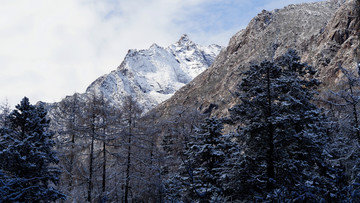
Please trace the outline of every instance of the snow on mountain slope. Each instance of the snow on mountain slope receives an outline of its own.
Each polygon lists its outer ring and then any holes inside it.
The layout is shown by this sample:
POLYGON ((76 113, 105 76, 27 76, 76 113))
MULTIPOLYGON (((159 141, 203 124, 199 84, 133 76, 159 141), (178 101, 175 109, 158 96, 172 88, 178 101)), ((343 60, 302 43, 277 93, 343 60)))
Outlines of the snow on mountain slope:
POLYGON ((202 46, 198 45, 191 41, 187 35, 183 35, 178 42, 166 48, 153 44, 149 49, 143 50, 129 50, 124 60, 118 68, 110 73, 101 77, 96 80, 87 88, 86 93, 94 92, 97 94, 102 93, 107 100, 116 105, 121 104, 124 98, 129 95, 133 96, 143 107, 145 112, 151 109, 160 103, 169 98, 179 89, 183 86, 188 83, 212 64, 222 47, 216 45, 202 46))

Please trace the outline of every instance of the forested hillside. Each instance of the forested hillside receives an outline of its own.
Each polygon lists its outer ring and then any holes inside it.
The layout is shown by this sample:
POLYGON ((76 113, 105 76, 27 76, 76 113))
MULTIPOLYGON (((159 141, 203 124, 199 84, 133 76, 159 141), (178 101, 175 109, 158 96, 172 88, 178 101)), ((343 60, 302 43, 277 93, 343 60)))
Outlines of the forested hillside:
MULTIPOLYGON (((150 110, 135 95, 125 94, 115 103, 102 88, 111 75, 124 72, 114 72, 97 80, 85 94, 76 93, 54 104, 39 103, 33 106, 26 96, 14 110, 6 104, 0 105, 0 202, 232 202, 360 202, 360 50, 360 0, 329 0, 321 2, 292 5, 272 11, 263 11, 250 22, 248 27, 234 35, 209 68, 179 90, 172 97, 150 110)), ((193 43, 181 46, 185 39, 178 42, 182 54, 197 49, 193 43)), ((151 50, 136 52, 137 54, 165 52, 163 48, 154 46, 151 50)))

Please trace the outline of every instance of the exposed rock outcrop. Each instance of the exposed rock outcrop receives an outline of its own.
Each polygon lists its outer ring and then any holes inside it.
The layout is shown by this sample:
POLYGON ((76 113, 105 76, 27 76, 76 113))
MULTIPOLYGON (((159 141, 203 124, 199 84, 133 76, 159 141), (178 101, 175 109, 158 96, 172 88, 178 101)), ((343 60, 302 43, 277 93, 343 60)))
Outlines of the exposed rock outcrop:
POLYGON ((360 61, 360 51, 359 47, 360 43, 360 0, 352 0, 348 1, 337 10, 332 18, 324 29, 319 34, 312 36, 311 40, 307 41, 303 45, 304 52, 302 54, 303 60, 308 62, 318 68, 320 78, 323 83, 323 88, 337 89, 338 80, 342 77, 338 69, 338 65, 341 65, 345 67, 354 69, 360 61))
POLYGON ((210 114, 222 116, 227 114, 227 109, 231 107, 235 102, 232 93, 236 90, 236 86, 241 80, 240 72, 244 71, 248 67, 250 62, 259 62, 265 59, 271 60, 276 58, 284 53, 290 48, 296 49, 302 57, 302 60, 316 67, 319 71, 319 77, 324 82, 322 88, 328 88, 336 86, 336 76, 335 72, 338 62, 348 67, 354 66, 359 57, 359 0, 353 0, 343 1, 339 0, 331 0, 323 2, 307 3, 287 6, 282 9, 277 9, 273 11, 263 11, 254 18, 250 22, 246 29, 240 31, 231 38, 227 48, 222 50, 212 66, 197 77, 187 85, 182 88, 171 98, 155 109, 164 116, 170 113, 177 105, 182 105, 198 109, 202 111, 209 111, 210 105, 217 107, 212 109, 210 114))

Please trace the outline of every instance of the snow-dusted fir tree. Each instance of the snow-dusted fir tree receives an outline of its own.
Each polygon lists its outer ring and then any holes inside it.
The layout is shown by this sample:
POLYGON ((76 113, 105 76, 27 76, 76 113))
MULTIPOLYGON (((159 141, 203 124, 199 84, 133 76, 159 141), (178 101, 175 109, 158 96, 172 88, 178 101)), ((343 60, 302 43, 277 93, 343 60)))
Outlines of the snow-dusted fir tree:
POLYGON ((214 117, 205 120, 196 131, 184 152, 183 162, 180 168, 181 172, 177 175, 169 179, 167 183, 168 189, 168 200, 180 198, 185 201, 192 200, 197 200, 201 202, 223 202, 233 191, 227 185, 228 181, 231 176, 232 175, 228 174, 234 163, 231 163, 231 157, 237 150, 237 144, 230 139, 229 136, 222 135, 223 125, 221 120, 214 117))
POLYGON ((250 69, 244 73, 242 82, 238 86, 238 95, 239 103, 230 109, 231 119, 234 123, 239 123, 238 134, 243 150, 243 155, 240 160, 242 167, 239 173, 239 182, 243 192, 239 193, 242 199, 255 200, 257 197, 261 199, 266 198, 283 201, 318 201, 327 195, 324 176, 326 169, 322 154, 326 137, 325 120, 320 109, 310 102, 319 83, 314 77, 315 71, 311 66, 300 62, 300 58, 295 51, 290 49, 287 53, 282 56, 277 62, 263 61, 259 65, 255 64, 251 65, 250 69))
POLYGON ((344 75, 343 79, 339 83, 339 87, 343 87, 339 91, 335 92, 330 92, 330 96, 327 99, 327 103, 331 105, 331 107, 335 110, 337 115, 342 118, 343 124, 348 132, 346 132, 351 138, 355 138, 360 144, 360 120, 359 116, 360 96, 360 78, 358 74, 353 70, 347 69, 339 65, 339 70, 344 75))
POLYGON ((9 123, 8 115, 10 114, 10 107, 7 101, 5 103, 1 104, 0 105, 0 127, 4 127, 8 125, 9 123))
POLYGON ((339 65, 338 70, 344 75, 339 82, 337 91, 329 91, 324 94, 326 105, 329 105, 329 116, 332 122, 332 142, 327 151, 331 156, 330 162, 336 167, 336 173, 337 177, 335 183, 338 188, 335 196, 343 201, 354 202, 360 201, 360 172, 359 168, 360 164, 360 123, 359 118, 360 96, 360 69, 348 69, 339 65))
POLYGON ((24 97, 21 102, 9 116, 10 124, 8 128, 2 128, 0 136, 0 169, 5 174, 0 177, 7 177, 5 180, 6 185, 5 190, 0 198, 0 202, 49 202, 64 198, 64 195, 55 189, 54 186, 58 181, 59 170, 55 165, 58 161, 55 151, 53 150, 54 142, 52 139, 53 133, 48 132, 49 121, 46 117, 47 113, 42 106, 35 106, 30 104, 28 98, 24 97))

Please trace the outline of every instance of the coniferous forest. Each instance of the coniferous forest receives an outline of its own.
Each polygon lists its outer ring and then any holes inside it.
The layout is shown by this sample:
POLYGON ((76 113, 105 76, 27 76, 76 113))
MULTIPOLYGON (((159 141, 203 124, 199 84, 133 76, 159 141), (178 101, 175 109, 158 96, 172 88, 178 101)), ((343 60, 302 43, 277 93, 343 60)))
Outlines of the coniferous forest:
POLYGON ((6 104, 1 105, 0 128, 0 202, 223 202, 360 202, 359 164, 360 160, 360 135, 359 118, 360 74, 352 69, 338 66, 344 76, 338 91, 318 90, 321 84, 316 75, 316 68, 300 61, 300 57, 295 50, 290 49, 285 54, 272 61, 265 60, 260 63, 253 63, 237 77, 242 79, 233 95, 237 102, 228 111, 227 116, 218 117, 193 109, 179 106, 166 116, 159 116, 155 110, 144 114, 135 98, 127 97, 121 106, 113 106, 99 93, 95 92, 85 99, 78 94, 66 98, 51 108, 40 103, 33 105, 25 96, 13 110, 6 104))

